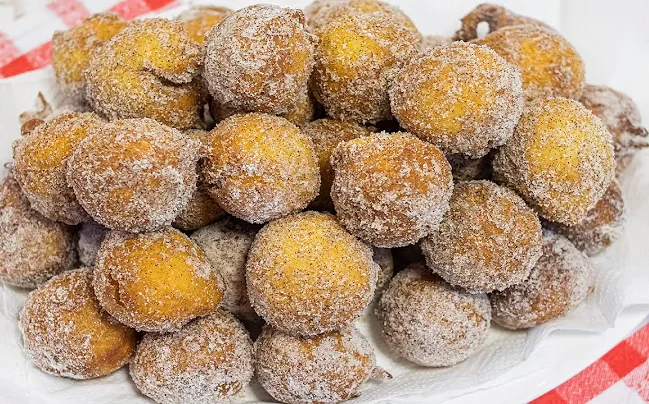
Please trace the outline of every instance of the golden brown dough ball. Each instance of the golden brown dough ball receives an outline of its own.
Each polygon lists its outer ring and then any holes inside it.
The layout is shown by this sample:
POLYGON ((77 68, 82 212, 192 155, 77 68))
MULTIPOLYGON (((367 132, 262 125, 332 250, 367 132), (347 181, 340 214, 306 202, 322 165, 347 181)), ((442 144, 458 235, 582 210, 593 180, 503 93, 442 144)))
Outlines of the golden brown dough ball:
POLYGON ((330 160, 332 152, 339 143, 363 136, 369 135, 370 131, 365 127, 354 123, 341 121, 329 118, 325 118, 311 122, 303 127, 303 132, 310 137, 313 142, 319 165, 321 181, 319 195, 310 205, 312 208, 317 209, 333 211, 333 203, 331 199, 330 193, 334 175, 330 160))
POLYGON ((204 164, 203 175, 209 193, 226 212, 251 223, 263 223, 304 209, 317 194, 320 183, 317 161, 310 138, 304 134, 294 125, 284 118, 258 113, 250 113, 231 116, 220 123, 208 136, 208 154, 204 164))
POLYGON ((452 286, 430 272, 422 263, 414 264, 396 274, 380 299, 376 311, 386 341, 389 347, 402 357, 419 365, 432 367, 451 366, 463 361, 477 351, 485 341, 491 320, 491 309, 487 295, 481 293, 473 294, 452 286))
POLYGON ((64 32, 56 31, 52 37, 52 65, 57 82, 63 93, 71 97, 84 99, 86 83, 84 76, 84 70, 88 67, 91 56, 99 47, 116 35, 128 25, 117 15, 109 13, 92 14, 80 24, 64 32))
POLYGON ((70 158, 80 143, 84 139, 91 133, 102 128, 104 123, 95 113, 64 113, 40 125, 27 136, 19 139, 14 143, 14 169, 16 177, 33 208, 51 220, 59 221, 72 225, 78 224, 89 219, 88 215, 76 199, 74 192, 66 180, 67 165, 70 158))
POLYGON ((301 10, 285 8, 264 4, 259 4, 240 9, 228 16, 209 33, 205 42, 203 76, 207 83, 210 93, 221 108, 242 112, 252 111, 279 114, 285 113, 294 108, 307 85, 314 61, 313 56, 315 37, 305 30, 305 17, 301 10))
POLYGON ((230 402, 229 398, 240 392, 249 382, 253 376, 252 351, 252 343, 246 330, 234 317, 219 310, 208 316, 192 321, 179 331, 172 333, 151 333, 145 334, 130 365, 130 374, 138 389, 145 395, 162 404, 197 403, 221 403, 230 402))
POLYGON ((208 193, 204 186, 199 185, 194 192, 183 210, 178 215, 173 222, 173 226, 184 231, 192 231, 206 226, 224 216, 226 213, 208 193))
POLYGON ((516 14, 504 7, 492 4, 480 4, 461 19, 462 27, 455 33, 454 40, 469 41, 478 38, 478 34, 477 30, 480 23, 487 22, 489 29, 489 33, 493 32, 505 27, 519 25, 532 25, 550 29, 552 28, 540 21, 529 17, 516 14))
POLYGON ((352 323, 362 312, 372 299, 376 285, 378 265, 372 261, 372 250, 346 231, 331 214, 310 211, 298 214, 270 222, 258 233, 249 252, 246 267, 247 286, 252 307, 269 324, 285 332, 296 335, 314 335, 344 328, 352 323))
POLYGON ((425 52, 406 66, 399 72, 390 88, 390 99, 393 113, 402 127, 423 140, 431 142, 447 153, 460 153, 475 158, 485 155, 492 148, 503 145, 511 136, 523 109, 523 97, 520 77, 514 68, 495 52, 487 47, 460 42, 441 46, 425 52))
POLYGON ((206 99, 205 92, 200 81, 195 79, 199 75, 200 57, 200 48, 189 36, 183 23, 160 18, 151 18, 132 22, 108 43, 101 47, 92 55, 89 66, 85 71, 85 78, 87 82, 87 98, 93 109, 111 120, 129 118, 151 118, 170 126, 182 129, 202 126, 201 116, 206 99))
POLYGON ((229 216, 212 224, 197 230, 191 235, 191 239, 204 251, 206 257, 214 269, 222 276, 225 287, 225 291, 221 305, 223 309, 243 320, 257 321, 259 318, 250 304, 246 285, 245 270, 247 256, 255 236, 260 227, 229 216))
POLYGON ((501 292, 496 292, 491 295, 492 312, 494 321, 505 328, 514 329, 523 329, 533 327, 547 322, 563 315, 580 304, 592 290, 594 277, 592 264, 586 255, 581 252, 565 238, 544 229, 543 240, 543 254, 532 271, 528 279, 501 292))
POLYGON ((634 101, 626 95, 609 87, 586 84, 583 90, 579 102, 600 118, 613 137, 618 174, 623 172, 637 151, 649 147, 649 133, 646 128, 642 126, 640 113, 634 101))
POLYGON ((318 112, 318 107, 311 91, 307 88, 301 93, 295 106, 285 113, 281 115, 284 118, 295 124, 296 126, 301 127, 312 121, 318 112))
POLYGON ((399 20, 390 15, 382 14, 353 14, 343 16, 322 27, 315 32, 321 40, 316 48, 316 62, 311 82, 314 95, 332 118, 363 123, 373 123, 391 118, 390 104, 388 94, 389 85, 398 72, 420 50, 421 36, 418 31, 403 25, 399 20))
POLYGON ((133 234, 111 231, 102 243, 96 258, 94 280, 95 292, 103 308, 120 321, 140 331, 157 332, 175 331, 194 318, 210 314, 218 308, 224 292, 221 277, 210 265, 202 250, 184 234, 172 228, 167 228, 158 232, 133 234))
POLYGON ((536 214, 514 191, 487 181, 471 181, 457 184, 450 202, 450 207, 437 231, 422 240, 421 247, 429 267, 451 284, 459 286, 471 292, 490 292, 494 290, 502 290, 526 279, 541 254, 542 240, 541 225, 536 214))
POLYGON ((23 194, 11 171, 0 181, 0 279, 9 284, 20 287, 29 288, 34 288, 55 275, 71 268, 76 262, 75 238, 73 229, 62 223, 51 221, 32 209, 27 199, 23 194))
POLYGON ((557 223, 550 222, 546 223, 547 227, 564 236, 574 243, 576 247, 590 256, 596 255, 611 245, 614 241, 618 239, 624 229, 625 219, 625 212, 623 195, 617 181, 613 181, 606 192, 593 208, 589 210, 586 216, 579 224, 572 226, 568 226, 557 223))
POLYGON ((584 84, 584 64, 580 56, 572 45, 564 38, 553 30, 535 25, 517 25, 503 28, 474 41, 474 43, 488 46, 518 69, 521 76, 524 95, 527 101, 537 98, 551 96, 559 96, 569 98, 578 98, 584 84))
POLYGON ((206 35, 212 28, 218 24, 228 15, 232 13, 231 9, 225 7, 202 5, 195 5, 179 15, 177 19, 185 24, 185 26, 190 37, 199 45, 203 44, 206 35))
POLYGON ((384 2, 375 0, 334 0, 324 1, 316 0, 304 9, 307 17, 310 29, 314 32, 331 22, 342 17, 353 15, 384 15, 394 19, 413 31, 417 30, 416 26, 406 14, 398 8, 384 2))
POLYGON ((136 331, 118 322, 102 309, 93 292, 91 268, 82 268, 57 275, 39 288, 29 294, 20 315, 20 323, 26 355, 39 368, 54 375, 78 379, 88 379, 108 375, 126 364, 134 354, 138 338, 136 331))
POLYGON ((95 221, 111 229, 135 232, 155 230, 170 224, 187 204, 196 187, 200 143, 189 138, 177 130, 147 118, 114 121, 93 132, 81 142, 68 163, 67 181, 72 187, 78 200, 95 221))
POLYGON ((447 209, 453 186, 451 168, 444 156, 435 146, 406 133, 382 133, 355 139, 339 144, 332 154, 331 161, 335 173, 331 193, 338 219, 352 234, 377 247, 391 248, 412 244, 433 231, 438 225, 447 209))
POLYGON ((362 334, 354 328, 343 331, 336 331, 312 337, 291 336, 266 325, 254 345, 256 374, 260 383, 272 397, 282 403, 301 404, 324 403, 338 403, 359 395, 360 386, 370 378, 375 369, 375 355, 373 349, 362 334))
POLYGON ((497 181, 506 183, 513 188, 544 218, 569 225, 574 225, 580 222, 605 192, 614 176, 615 162, 611 136, 601 121, 580 104, 573 100, 557 97, 536 100, 528 104, 509 142, 496 153, 493 163, 494 176, 497 181))
POLYGON ((77 250, 80 263, 86 266, 93 266, 96 258, 96 256, 102 242, 109 231, 107 228, 93 221, 82 223, 78 235, 77 250))

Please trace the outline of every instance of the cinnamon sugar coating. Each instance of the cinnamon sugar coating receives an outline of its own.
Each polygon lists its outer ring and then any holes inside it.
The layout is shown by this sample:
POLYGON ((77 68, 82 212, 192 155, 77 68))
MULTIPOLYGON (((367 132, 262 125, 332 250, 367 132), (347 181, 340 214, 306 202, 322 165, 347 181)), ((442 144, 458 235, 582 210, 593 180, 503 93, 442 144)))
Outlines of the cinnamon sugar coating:
POLYGON ((194 5, 179 15, 176 19, 184 23, 185 26, 189 35, 197 44, 202 45, 205 39, 206 34, 215 26, 221 22, 225 17, 233 12, 231 9, 225 7, 204 5, 194 5))
POLYGON ((517 14, 501 6, 492 4, 480 4, 461 19, 462 25, 460 29, 454 34, 454 40, 469 41, 478 38, 477 28, 480 23, 487 22, 489 29, 489 33, 493 32, 505 27, 519 25, 533 25, 550 29, 552 28, 540 21, 533 18, 517 14))

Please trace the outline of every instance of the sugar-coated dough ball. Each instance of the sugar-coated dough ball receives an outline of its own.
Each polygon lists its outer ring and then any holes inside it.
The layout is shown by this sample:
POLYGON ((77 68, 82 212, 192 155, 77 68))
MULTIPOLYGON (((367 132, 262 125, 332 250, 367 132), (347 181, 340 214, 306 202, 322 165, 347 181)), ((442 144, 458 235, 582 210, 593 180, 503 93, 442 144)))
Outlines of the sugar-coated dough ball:
POLYGON ((186 10, 177 17, 178 20, 184 23, 190 38, 200 45, 203 44, 206 35, 214 26, 218 24, 228 15, 232 13, 231 9, 225 7, 204 5, 195 5, 186 10))
POLYGON ((437 231, 422 240, 421 247, 429 267, 448 282, 461 287, 471 292, 490 292, 494 290, 501 290, 525 280, 541 255, 542 239, 542 227, 536 214, 514 191, 487 181, 471 181, 457 184, 450 202, 450 207, 437 231))
POLYGON ((412 244, 433 231, 438 225, 447 209, 453 186, 451 167, 440 150, 430 143, 424 142, 409 134, 400 132, 391 134, 384 133, 358 138, 339 144, 332 154, 331 161, 335 173, 331 193, 338 219, 351 233, 374 246, 389 248, 412 244))
POLYGON ((96 258, 96 256, 102 242, 109 231, 107 228, 93 221, 82 223, 78 235, 77 249, 80 263, 86 266, 93 266, 96 258))
POLYGON ((255 321, 259 319, 257 315, 250 305, 246 284, 245 269, 247 256, 259 226, 248 223, 230 216, 197 230, 191 235, 191 239, 204 251, 206 257, 212 266, 223 278, 225 291, 221 305, 223 309, 243 320, 255 321))
POLYGON ((520 75, 506 60, 488 47, 462 42, 434 48, 421 54, 399 72, 390 88, 390 99, 393 113, 403 128, 422 139, 431 142, 447 153, 461 153, 475 158, 482 157, 492 148, 503 145, 511 136, 523 109, 523 96, 520 75))
POLYGON ((316 31, 320 28, 339 18, 352 15, 384 15, 388 17, 393 18, 405 26, 415 31, 417 30, 415 25, 409 17, 400 9, 385 2, 374 0, 316 0, 304 9, 307 17, 309 26, 311 30, 316 31))
POLYGON ((311 122, 319 111, 317 103, 311 91, 308 88, 301 92, 296 104, 287 112, 281 115, 284 118, 295 124, 297 127, 302 127, 311 122))
POLYGON ((134 354, 138 338, 136 331, 118 322, 102 309, 93 292, 91 268, 81 268, 55 276, 39 288, 29 294, 20 315, 20 326, 23 336, 24 347, 27 357, 32 360, 37 367, 50 374, 77 379, 87 379, 104 376, 124 366, 134 354))
POLYGON ((376 291, 377 294, 383 291, 383 289, 387 286, 391 279, 394 274, 394 262, 391 249, 385 248, 381 248, 373 247, 373 259, 376 264, 378 264, 379 268, 377 280, 376 291))
POLYGON ((224 293, 223 283, 220 276, 211 266, 202 250, 184 234, 172 228, 167 228, 162 231, 138 234, 111 231, 102 243, 95 262, 94 286, 95 292, 103 308, 121 322, 141 331, 156 332, 165 332, 176 331, 192 319, 212 313, 219 307, 224 293))
POLYGON ((266 325, 254 345, 256 374, 260 383, 271 396, 280 402, 293 404, 338 403, 354 397, 359 393, 360 386, 370 378, 375 367, 375 355, 373 349, 362 334, 354 328, 343 331, 336 331, 311 337, 300 337, 287 334, 266 325))
POLYGON ((314 335, 341 329, 351 324, 362 312, 372 299, 376 286, 378 266, 372 259, 372 249, 346 231, 331 214, 310 211, 275 220, 266 225, 257 235, 248 254, 246 269, 247 286, 252 307, 269 324, 285 332, 295 335, 314 335))
POLYGON ((208 151, 202 173, 209 192, 226 212, 251 223, 263 223, 304 209, 317 194, 320 184, 318 165, 312 141, 293 124, 281 117, 258 113, 250 113, 231 116, 223 121, 209 133, 207 141, 208 151))
POLYGON ((237 10, 212 29, 206 37, 204 51, 204 71, 203 76, 207 83, 209 91, 220 107, 240 112, 265 112, 275 114, 286 113, 294 107, 305 89, 314 63, 314 45, 316 38, 305 30, 305 17, 301 10, 285 8, 266 4, 258 4, 237 10))
POLYGON ((9 284, 20 287, 29 288, 34 288, 59 273, 72 268, 76 261, 75 235, 72 228, 62 223, 51 221, 32 209, 29 202, 22 192, 11 170, 0 183, 0 279, 9 284))
POLYGON ((202 82, 196 79, 199 73, 201 52, 199 46, 190 38, 183 23, 160 18, 149 18, 132 22, 104 46, 99 47, 92 55, 89 66, 85 71, 85 78, 87 82, 87 100, 95 111, 111 120, 130 118, 151 118, 170 126, 182 129, 202 126, 201 116, 206 97, 202 82))
POLYGON ((58 86, 66 95, 80 99, 85 98, 85 85, 84 70, 88 67, 92 54, 102 45, 111 39, 126 27, 127 23, 116 14, 106 13, 92 14, 80 24, 65 31, 56 31, 52 37, 52 65, 58 86))
POLYGON ((532 271, 528 279, 522 283, 511 287, 501 292, 496 292, 491 295, 491 301, 494 321, 504 327, 511 329, 523 329, 533 327, 547 322, 563 315, 580 304, 592 290, 594 277, 592 264, 587 256, 581 252, 567 239, 549 231, 544 231, 543 240, 543 254, 532 271))
POLYGON ((203 186, 198 186, 195 190, 184 209, 178 215, 173 222, 173 226, 184 231, 192 231, 208 225, 227 214, 225 212, 211 196, 203 186))
POLYGON ((472 294, 452 286, 433 274, 421 264, 413 264, 395 276, 381 297, 376 310, 386 342, 400 356, 419 365, 434 367, 451 366, 463 361, 477 351, 486 339, 491 319, 491 308, 486 294, 472 294))
POLYGON ((253 376, 253 361, 252 343, 246 329, 232 316, 219 310, 212 314, 192 321, 179 331, 172 333, 148 333, 144 335, 130 366, 130 374, 137 388, 145 395, 162 404, 195 404, 226 403, 249 383, 253 376))
POLYGON ((496 153, 493 163, 494 176, 497 181, 505 183, 513 188, 544 218, 569 225, 574 225, 580 222, 603 195, 614 176, 615 164, 611 135, 601 121, 579 103, 573 100, 557 97, 536 100, 528 104, 509 142, 496 153))
POLYGON ((537 98, 551 96, 559 96, 569 98, 578 98, 584 84, 584 64, 580 56, 572 45, 558 33, 552 30, 541 26, 529 24, 505 27, 474 41, 474 43, 488 46, 517 68, 521 75, 524 96, 528 101, 537 98))
POLYGON ((191 139, 177 130, 147 118, 113 121, 94 131, 81 142, 68 163, 67 178, 81 204, 95 221, 111 229, 133 232, 152 231, 170 224, 187 204, 196 187, 200 142, 191 139))
POLYGON ((478 27, 480 23, 487 23, 490 33, 505 27, 519 25, 531 25, 543 27, 550 29, 552 28, 540 21, 529 17, 516 14, 504 7, 492 4, 480 4, 461 19, 462 27, 458 30, 454 36, 455 40, 469 41, 478 38, 478 27))
POLYGON ((348 15, 335 19, 315 32, 321 40, 316 48, 316 62, 312 79, 312 87, 315 97, 324 107, 328 115, 336 119, 361 123, 373 123, 391 118, 388 89, 397 72, 419 51, 422 36, 415 29, 404 26, 402 22, 392 16, 380 14, 356 14, 348 15))
POLYGON ((62 114, 47 121, 33 130, 30 134, 17 140, 14 144, 14 171, 16 177, 33 208, 51 220, 59 221, 72 225, 78 224, 89 219, 88 215, 78 202, 73 191, 66 179, 68 161, 81 141, 94 131, 102 129, 104 122, 94 113, 73 113, 62 114))
POLYGON ((438 46, 447 45, 453 42, 451 38, 449 38, 437 35, 425 35, 423 38, 421 47, 422 51, 424 51, 438 47, 438 46))

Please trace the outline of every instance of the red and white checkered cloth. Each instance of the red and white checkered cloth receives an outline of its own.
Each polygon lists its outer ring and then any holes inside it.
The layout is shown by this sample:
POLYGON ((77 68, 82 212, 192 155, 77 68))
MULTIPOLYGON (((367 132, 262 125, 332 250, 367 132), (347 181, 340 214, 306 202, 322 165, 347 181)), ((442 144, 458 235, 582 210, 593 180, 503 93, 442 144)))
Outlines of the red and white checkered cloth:
MULTIPOLYGON (((0 79, 13 76, 43 67, 49 64, 51 59, 51 34, 57 30, 63 30, 78 24, 90 14, 105 11, 112 11, 126 20, 130 20, 145 14, 172 7, 178 4, 178 0, 52 0, 47 5, 47 12, 24 17, 0 29, 0 79)), ((586 369, 561 385, 533 401, 531 404, 580 404, 588 402, 613 403, 636 403, 649 402, 649 324, 646 324, 586 369)))

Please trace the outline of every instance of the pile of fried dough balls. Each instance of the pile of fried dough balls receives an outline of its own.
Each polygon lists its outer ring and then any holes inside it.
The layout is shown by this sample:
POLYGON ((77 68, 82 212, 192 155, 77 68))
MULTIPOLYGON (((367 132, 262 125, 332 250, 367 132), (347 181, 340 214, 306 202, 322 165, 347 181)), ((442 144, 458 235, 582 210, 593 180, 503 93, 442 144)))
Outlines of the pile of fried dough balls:
POLYGON ((220 7, 194 7, 174 20, 154 18, 128 22, 108 13, 90 16, 79 26, 53 35, 53 66, 60 88, 76 106, 29 118, 13 148, 14 159, 0 189, 0 277, 8 284, 31 289, 19 319, 26 355, 44 372, 75 379, 99 378, 129 364, 131 378, 142 393, 160 404, 226 402, 237 397, 254 376, 273 399, 287 403, 334 403, 353 398, 367 379, 390 377, 377 363, 374 349, 353 324, 370 305, 391 353, 426 367, 452 366, 477 352, 486 340, 491 321, 509 329, 526 329, 556 319, 581 303, 593 289, 593 267, 588 257, 599 253, 618 238, 624 223, 624 202, 617 179, 637 151, 649 144, 634 101, 610 88, 584 84, 584 64, 574 48, 550 26, 493 5, 481 5, 465 17, 455 38, 423 37, 409 18, 397 8, 377 0, 317 0, 304 10, 257 4, 235 11, 220 7), (490 33, 478 38, 476 25, 487 21, 490 33))

